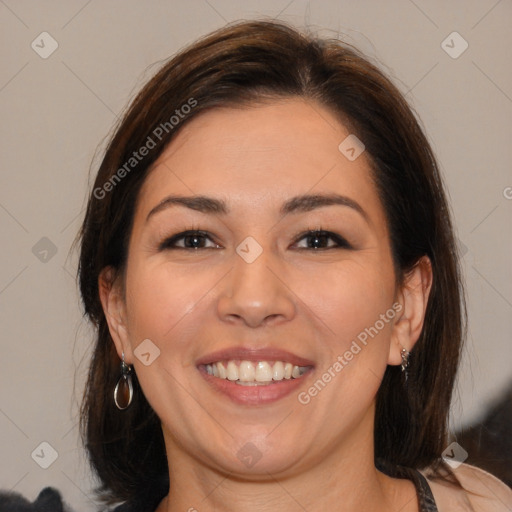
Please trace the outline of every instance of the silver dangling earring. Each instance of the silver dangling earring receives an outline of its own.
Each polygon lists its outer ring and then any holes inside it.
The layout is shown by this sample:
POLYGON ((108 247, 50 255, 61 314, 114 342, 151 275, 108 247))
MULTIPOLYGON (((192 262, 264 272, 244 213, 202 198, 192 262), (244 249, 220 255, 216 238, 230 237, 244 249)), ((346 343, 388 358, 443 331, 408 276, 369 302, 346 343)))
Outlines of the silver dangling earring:
POLYGON ((124 352, 122 353, 121 370, 122 373, 114 389, 114 400, 115 404, 119 410, 126 410, 130 405, 133 398, 133 387, 131 369, 125 362, 124 357, 124 352))
POLYGON ((409 358, 410 352, 402 346, 401 353, 401 357, 402 361, 401 366, 401 371, 405 373, 405 381, 407 382, 408 377, 408 373, 407 369, 409 365, 409 358))

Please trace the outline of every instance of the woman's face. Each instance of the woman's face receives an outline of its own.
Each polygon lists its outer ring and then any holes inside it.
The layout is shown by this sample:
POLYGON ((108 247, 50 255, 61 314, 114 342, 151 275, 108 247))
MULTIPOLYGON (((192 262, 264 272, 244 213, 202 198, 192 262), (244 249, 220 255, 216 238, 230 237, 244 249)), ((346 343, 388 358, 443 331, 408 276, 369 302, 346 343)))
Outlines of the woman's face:
MULTIPOLYGON (((127 362, 133 364, 146 397, 161 420, 170 461, 187 459, 224 471, 247 475, 286 474, 321 463, 354 446, 371 446, 375 396, 387 364, 400 362, 394 337, 400 306, 384 212, 370 174, 369 163, 364 152, 359 157, 351 139, 340 145, 351 133, 324 107, 297 98, 241 109, 216 109, 198 116, 181 131, 156 162, 139 195, 130 242, 121 309, 124 325, 114 337, 120 354, 124 350, 127 362)), ((371 448, 358 456, 371 456, 371 448)))

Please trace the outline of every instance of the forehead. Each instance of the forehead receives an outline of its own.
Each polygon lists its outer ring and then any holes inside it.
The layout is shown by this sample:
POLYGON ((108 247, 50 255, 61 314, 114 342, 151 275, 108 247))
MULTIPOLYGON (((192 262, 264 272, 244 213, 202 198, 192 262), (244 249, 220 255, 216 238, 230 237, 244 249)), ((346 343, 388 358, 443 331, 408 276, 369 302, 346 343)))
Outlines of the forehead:
POLYGON ((349 130, 326 108, 314 102, 302 99, 290 99, 240 108, 219 108, 200 114, 183 127, 155 163, 141 190, 139 200, 140 209, 147 211, 169 193, 188 195, 196 194, 215 195, 239 206, 264 207, 264 198, 280 205, 288 196, 317 192, 337 192, 354 197, 367 204, 378 201, 371 177, 369 164, 365 154, 351 162, 338 148, 350 134, 349 130))

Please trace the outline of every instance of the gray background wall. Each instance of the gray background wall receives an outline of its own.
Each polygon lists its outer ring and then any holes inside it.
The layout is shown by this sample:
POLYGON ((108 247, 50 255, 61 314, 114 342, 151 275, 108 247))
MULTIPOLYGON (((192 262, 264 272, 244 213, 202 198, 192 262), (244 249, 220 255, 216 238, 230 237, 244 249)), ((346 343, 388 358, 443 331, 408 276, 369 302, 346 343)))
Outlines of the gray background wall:
POLYGON ((512 4, 509 0, 439 0, 345 1, 265 0, 238 2, 233 0, 115 1, 52 1, 0 0, 2 66, 0 70, 1 162, 0 211, 2 265, 0 271, 1 368, 0 373, 0 488, 18 490, 33 499, 45 484, 58 487, 76 511, 94 510, 90 497, 91 481, 78 439, 77 410, 92 333, 82 321, 75 282, 76 255, 68 252, 81 220, 88 181, 88 171, 94 153, 132 94, 156 68, 149 65, 167 57, 187 43, 229 21, 243 18, 276 17, 299 26, 307 25, 323 35, 342 36, 381 62, 418 112, 442 166, 451 198, 459 237, 463 251, 469 301, 469 339, 452 413, 452 423, 460 426, 477 418, 488 401, 510 380, 512 313, 512 232, 509 227, 512 209, 512 123, 512 68, 510 63, 512 4), (40 442, 48 442, 59 455, 47 470, 39 466, 53 461, 51 449, 40 442), (47 57, 54 44, 43 32, 48 32, 59 46, 47 57))

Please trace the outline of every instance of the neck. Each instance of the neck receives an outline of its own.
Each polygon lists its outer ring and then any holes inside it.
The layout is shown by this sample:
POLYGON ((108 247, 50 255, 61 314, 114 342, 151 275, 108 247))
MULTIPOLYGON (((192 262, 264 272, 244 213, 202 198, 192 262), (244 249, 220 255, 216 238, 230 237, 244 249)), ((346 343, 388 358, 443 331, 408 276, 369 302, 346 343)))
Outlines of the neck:
POLYGON ((181 448, 166 435, 166 443, 170 468, 170 494, 160 505, 156 512, 212 512, 218 510, 229 512, 264 512, 278 509, 283 511, 306 510, 310 511, 335 510, 342 512, 358 512, 362 510, 417 512, 416 492, 412 483, 406 480, 393 479, 379 472, 374 466, 373 433, 373 417, 368 425, 361 424, 355 433, 329 449, 328 453, 319 457, 315 465, 308 466, 307 470, 272 473, 262 470, 260 474, 243 475, 221 471, 193 457, 181 448))

